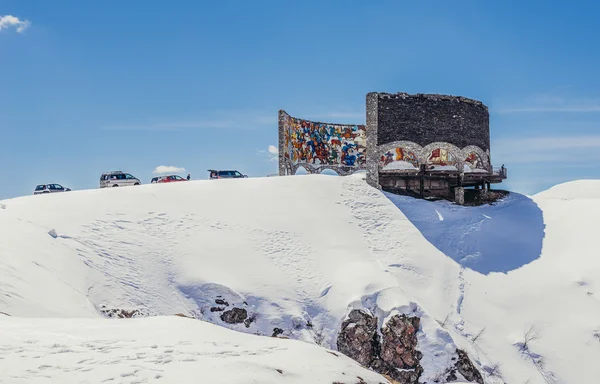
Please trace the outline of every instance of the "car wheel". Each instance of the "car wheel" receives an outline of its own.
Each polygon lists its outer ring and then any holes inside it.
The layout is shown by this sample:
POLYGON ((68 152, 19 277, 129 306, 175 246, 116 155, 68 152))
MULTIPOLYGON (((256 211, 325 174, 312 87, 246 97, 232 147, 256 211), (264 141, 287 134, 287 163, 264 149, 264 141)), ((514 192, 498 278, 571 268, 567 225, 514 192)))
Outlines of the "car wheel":
POLYGON ((118 187, 118 185, 116 184, 114 184, 113 187, 118 187))
POLYGON ((135 183, 134 186, 136 186, 141 185, 139 183, 135 183))

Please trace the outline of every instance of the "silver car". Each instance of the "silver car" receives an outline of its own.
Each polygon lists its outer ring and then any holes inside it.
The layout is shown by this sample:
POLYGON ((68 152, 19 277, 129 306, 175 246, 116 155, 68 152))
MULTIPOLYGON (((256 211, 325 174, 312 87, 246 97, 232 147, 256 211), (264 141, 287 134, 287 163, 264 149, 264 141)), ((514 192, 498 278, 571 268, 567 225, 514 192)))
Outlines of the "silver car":
POLYGON ((62 185, 58 184, 40 184, 42 185, 37 185, 34 192, 34 195, 51 193, 62 192, 71 191, 71 189, 63 187, 62 185))
POLYGON ((100 188, 112 187, 129 186, 141 185, 141 181, 135 177, 130 174, 119 171, 111 171, 113 172, 102 173, 100 180, 100 188))

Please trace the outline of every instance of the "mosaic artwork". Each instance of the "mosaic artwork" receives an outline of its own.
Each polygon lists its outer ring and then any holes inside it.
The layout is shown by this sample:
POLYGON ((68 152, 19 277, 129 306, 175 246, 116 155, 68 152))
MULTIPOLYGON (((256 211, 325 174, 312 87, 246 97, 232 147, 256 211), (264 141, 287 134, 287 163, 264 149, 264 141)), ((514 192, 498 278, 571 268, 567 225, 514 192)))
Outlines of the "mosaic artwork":
POLYGON ((416 155, 412 152, 399 147, 395 148, 395 149, 388 151, 380 157, 380 168, 385 170, 400 169, 412 169, 419 168, 419 163, 416 155))
POLYGON ((442 148, 437 148, 433 150, 428 158, 428 163, 441 166, 449 166, 456 165, 457 161, 456 159, 452 154, 452 153, 442 148))
POLYGON ((470 152, 464 161, 464 164, 473 170, 476 169, 485 169, 484 164, 479 155, 473 152, 470 152))
POLYGON ((364 125, 337 125, 313 122, 294 118, 286 114, 283 119, 284 145, 284 157, 294 165, 301 164, 310 164, 316 167, 325 166, 360 167, 366 165, 366 131, 364 125))

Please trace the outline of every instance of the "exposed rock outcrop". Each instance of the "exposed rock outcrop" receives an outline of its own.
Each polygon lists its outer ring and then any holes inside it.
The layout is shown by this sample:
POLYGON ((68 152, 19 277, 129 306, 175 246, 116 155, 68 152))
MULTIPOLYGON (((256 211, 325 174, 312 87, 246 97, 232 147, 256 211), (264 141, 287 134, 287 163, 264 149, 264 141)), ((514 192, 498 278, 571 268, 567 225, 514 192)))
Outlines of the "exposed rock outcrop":
POLYGON ((480 372, 476 368, 469 358, 466 352, 462 350, 458 349, 456 350, 458 357, 458 359, 455 366, 457 371, 467 380, 471 382, 476 382, 479 384, 484 384, 483 378, 480 372))
POLYGON ((381 351, 381 356, 382 364, 381 370, 388 374, 394 379, 402 383, 417 383, 424 369, 419 365, 423 354, 417 350, 417 334, 420 324, 420 318, 415 316, 411 317, 404 315, 395 315, 386 323, 382 329, 382 335, 383 339, 381 351))
POLYGON ((369 313, 365 311, 355 309, 350 312, 348 319, 344 321, 337 339, 337 347, 339 351, 350 357, 364 366, 371 367, 379 357, 380 344, 377 332, 377 318, 369 313))
POLYGON ((420 362, 422 355, 417 349, 417 338, 416 334, 420 325, 420 319, 416 317, 409 317, 405 315, 394 315, 381 330, 383 340, 381 342, 377 329, 378 321, 376 317, 366 311, 358 310, 352 310, 343 324, 337 340, 338 350, 363 365, 388 376, 400 384, 416 384, 423 371, 420 362))
POLYGON ((131 310, 119 309, 102 309, 101 312, 104 316, 111 318, 131 318, 144 316, 139 310, 135 309, 131 310))
POLYGON ((224 311, 220 317, 223 322, 230 324, 236 324, 243 323, 247 319, 248 315, 246 309, 238 308, 233 308, 230 310, 224 311))

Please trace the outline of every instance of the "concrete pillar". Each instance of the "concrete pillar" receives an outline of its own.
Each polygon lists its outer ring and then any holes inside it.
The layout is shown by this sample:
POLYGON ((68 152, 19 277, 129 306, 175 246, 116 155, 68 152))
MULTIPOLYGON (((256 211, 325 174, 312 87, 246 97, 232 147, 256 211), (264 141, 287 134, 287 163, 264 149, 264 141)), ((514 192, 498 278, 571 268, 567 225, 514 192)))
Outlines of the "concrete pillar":
POLYGON ((377 93, 371 92, 366 95, 366 144, 367 150, 366 157, 367 183, 372 187, 380 189, 379 180, 379 159, 377 156, 378 121, 378 105, 379 97, 377 93))
POLYGON ((454 187, 455 203, 460 205, 464 205, 464 188, 462 187, 456 187, 455 189, 454 187))
POLYGON ((487 191, 490 191, 491 189, 491 183, 489 182, 487 182, 487 191))
POLYGON ((288 172, 287 165, 285 159, 285 126, 284 122, 286 118, 287 114, 284 110, 279 110, 278 115, 278 148, 279 172, 279 176, 285 176, 288 172))

